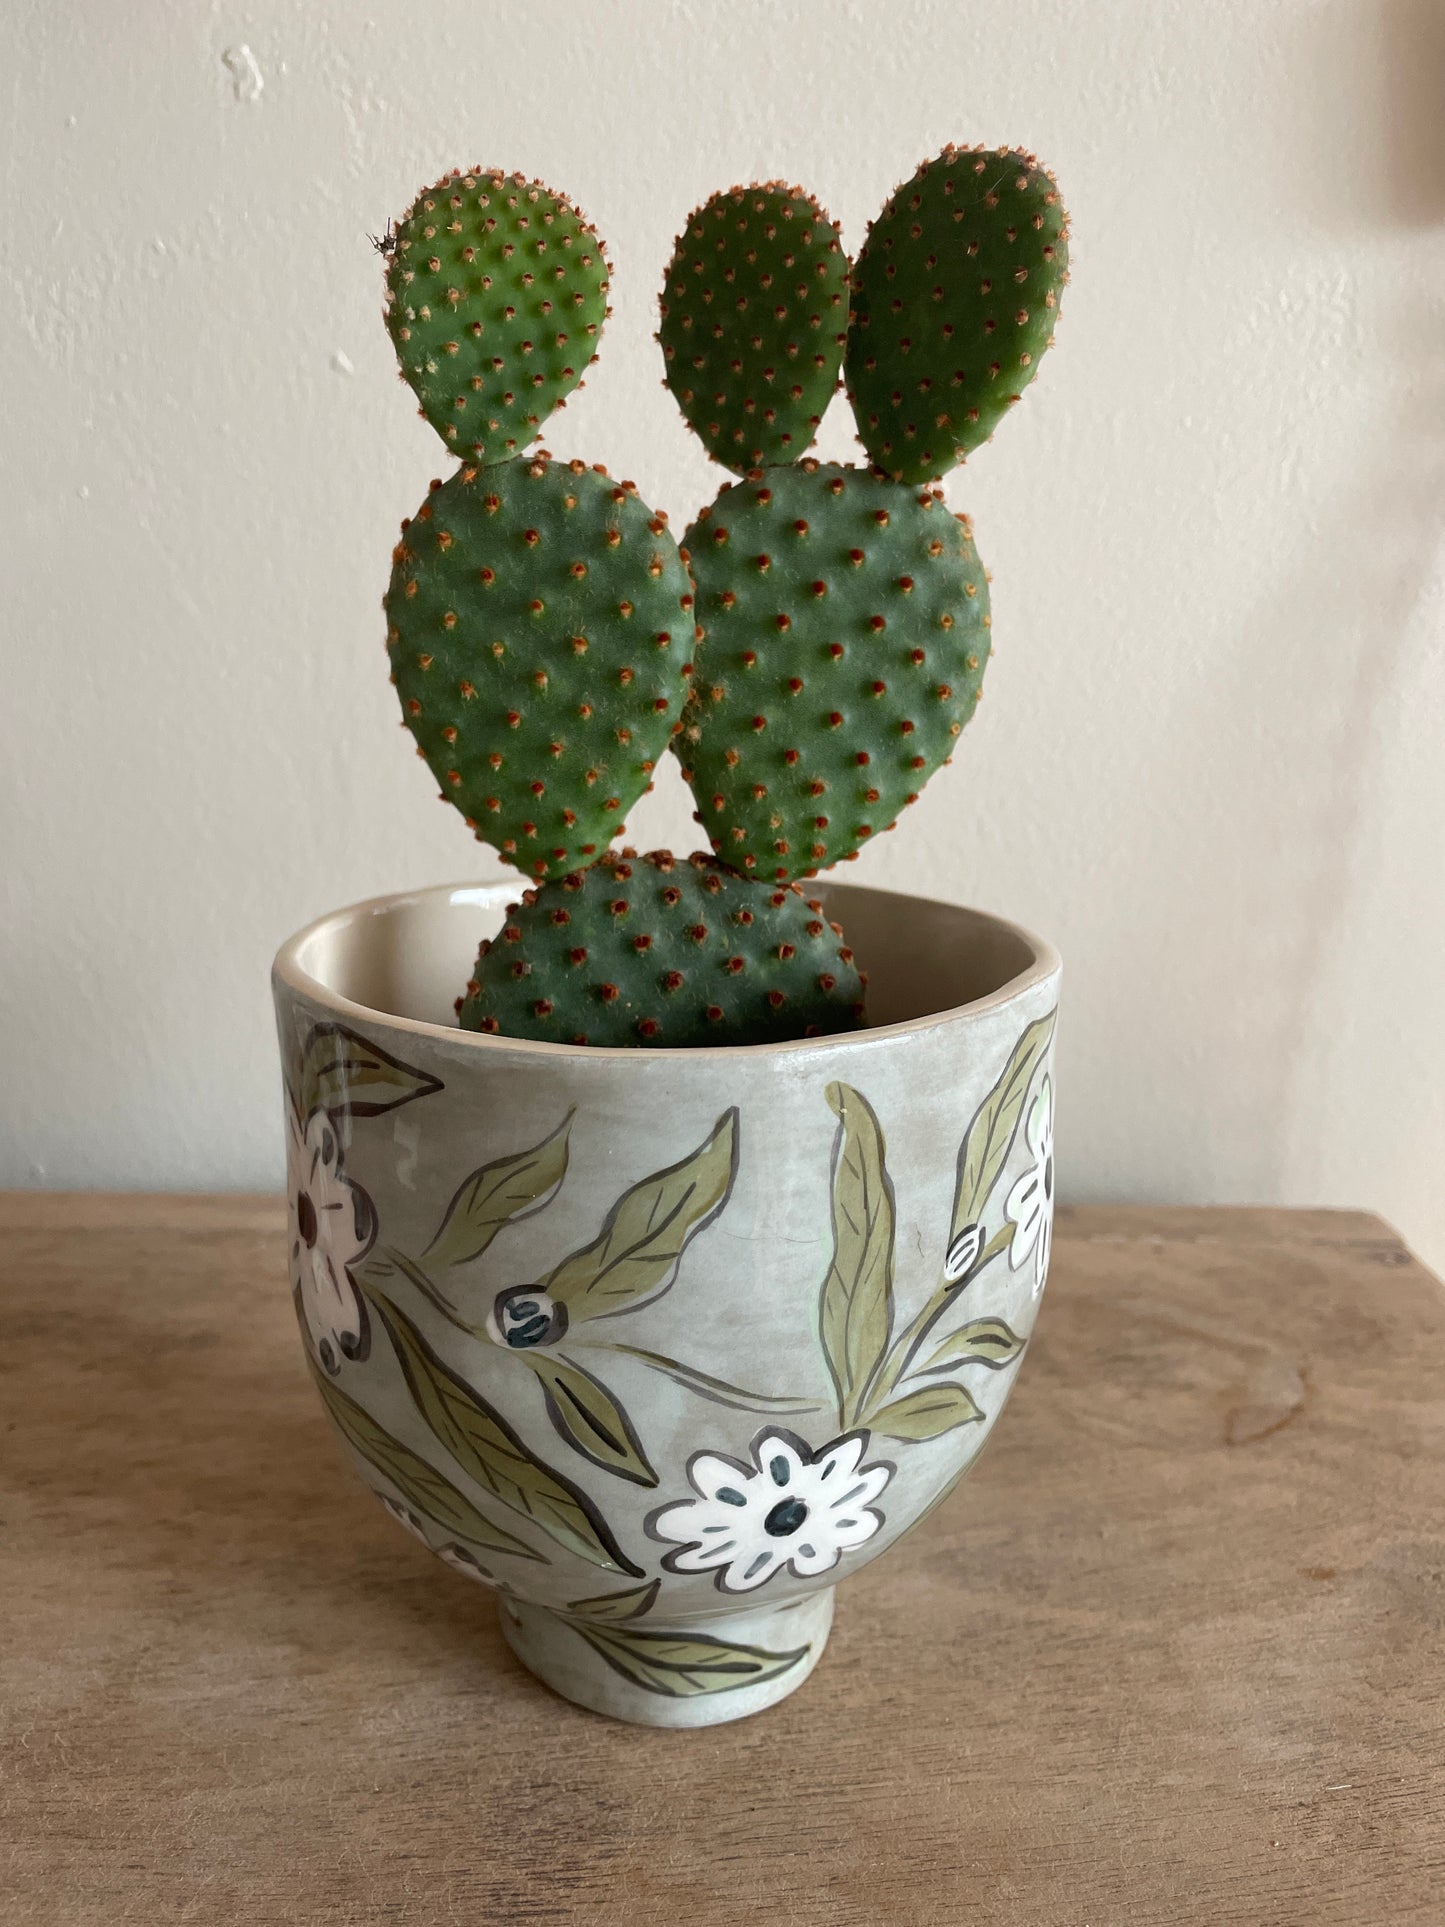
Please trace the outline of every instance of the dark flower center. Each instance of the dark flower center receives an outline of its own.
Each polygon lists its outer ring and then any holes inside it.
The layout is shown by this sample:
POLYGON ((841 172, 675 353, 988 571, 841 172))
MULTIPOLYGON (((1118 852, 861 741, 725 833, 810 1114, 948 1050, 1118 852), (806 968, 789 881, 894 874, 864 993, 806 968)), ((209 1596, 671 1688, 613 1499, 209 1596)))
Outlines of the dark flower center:
POLYGON ((791 1497, 779 1501, 769 1512, 764 1521, 764 1530, 770 1536, 777 1538, 789 1536, 801 1528, 807 1519, 809 1510, 807 1504, 799 1498, 791 1497))
POLYGON ((316 1244, 319 1228, 317 1212, 308 1192, 301 1189, 297 1199, 297 1214, 298 1232, 306 1247, 313 1248, 316 1244))
POLYGON ((500 1334, 508 1348, 528 1349, 554 1341, 564 1334, 567 1323, 566 1308, 546 1295, 523 1286, 499 1294, 494 1308, 500 1334))
POLYGON ((1046 1198, 1051 1202, 1053 1197, 1054 1167, 1052 1151, 1046 1160, 1044 1176, 1044 1189, 1046 1198))

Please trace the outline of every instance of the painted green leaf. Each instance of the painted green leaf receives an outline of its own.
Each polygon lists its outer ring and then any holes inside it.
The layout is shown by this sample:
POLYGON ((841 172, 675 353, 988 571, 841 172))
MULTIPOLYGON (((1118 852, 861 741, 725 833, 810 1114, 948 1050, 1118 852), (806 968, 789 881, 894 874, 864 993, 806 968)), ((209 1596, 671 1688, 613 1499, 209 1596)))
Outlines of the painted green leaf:
POLYGON ((1014 1233, 1014 1226, 1009 1222, 1005 1221, 986 1243, 976 1260, 970 1274, 970 1278, 974 1276, 997 1255, 1008 1247, 1014 1233))
POLYGON ((590 1244, 565 1260, 539 1288, 566 1305, 573 1321, 599 1318, 637 1307, 660 1296, 672 1283, 686 1245, 724 1208, 735 1180, 738 1154, 737 1107, 725 1112, 706 1141, 680 1162, 645 1179, 625 1193, 608 1216, 601 1234, 590 1244))
POLYGON ((797 1416, 820 1410, 818 1401, 768 1395, 740 1387, 660 1353, 620 1343, 608 1343, 594 1346, 645 1363, 695 1394, 725 1407, 752 1412, 797 1416))
POLYGON ((440 1081, 409 1066, 351 1030, 336 1024, 320 1024, 311 1032, 304 1055, 300 1078, 300 1109, 304 1118, 317 1109, 348 1112, 357 1117, 375 1116, 442 1089, 440 1081))
POLYGON ((678 1698, 732 1690, 777 1678, 807 1657, 808 1645, 780 1653, 701 1635, 689 1635, 573 1621, 573 1628, 612 1668, 635 1685, 653 1693, 678 1698))
POLYGON ((903 1441, 924 1441, 934 1439, 962 1425, 981 1420, 985 1414, 965 1388, 955 1384, 941 1384, 913 1391, 889 1403, 870 1420, 871 1428, 875 1434, 903 1441))
POLYGON ((363 1280, 378 1282, 389 1280, 397 1275, 397 1266, 384 1248, 380 1251, 374 1250, 359 1262, 350 1267, 354 1275, 363 1280))
POLYGON ((982 1218, 987 1200, 1008 1156, 1031 1081, 1054 1033, 1055 1010, 1026 1027, 998 1080, 984 1099, 971 1122, 960 1151, 950 1244, 968 1225, 982 1218))
POLYGON ((621 1592, 590 1597, 571 1602, 566 1609, 568 1613, 592 1620, 617 1621, 630 1621, 643 1617, 655 1603, 660 1587, 660 1579, 654 1579, 644 1585, 621 1592))
POLYGON ((1000 1369, 1014 1361, 1022 1352, 1025 1343, 1001 1318, 985 1317, 968 1322, 942 1340, 922 1367, 917 1369, 924 1373, 932 1373, 967 1364, 981 1364, 993 1369, 1000 1369))
MULTIPOLYGON (((386 1246, 382 1248, 382 1260, 391 1276, 399 1274, 407 1279, 422 1296, 453 1324, 473 1337, 486 1338, 487 1332, 484 1323, 474 1324, 465 1319, 450 1296, 437 1283, 422 1265, 395 1247, 386 1246)), ((360 1269, 358 1275, 363 1285, 376 1281, 386 1274, 379 1269, 375 1270, 368 1264, 360 1269)))
POLYGON ((821 1340, 837 1394, 841 1427, 853 1425, 888 1343, 893 1311, 894 1193, 885 1165, 885 1140, 875 1114, 861 1093, 842 1083, 828 1085, 826 1099, 839 1118, 832 1154, 832 1211, 833 1255, 820 1293, 821 1340))
POLYGON ((504 1419, 446 1366, 407 1317, 381 1292, 369 1288, 367 1293, 385 1327, 423 1419, 466 1474, 510 1508, 529 1519, 561 1545, 597 1566, 639 1577, 642 1570, 625 1557, 593 1501, 533 1455, 504 1419))
POLYGON ((655 1488, 659 1478, 647 1459, 639 1439, 627 1415, 600 1380, 560 1356, 538 1347, 515 1354, 535 1373, 541 1384, 548 1413, 559 1435, 594 1464, 636 1484, 655 1488))
POLYGON ((552 1200, 567 1171, 569 1134, 573 1113, 569 1112, 561 1125, 537 1145, 480 1167, 464 1181, 452 1199, 438 1232, 422 1255, 435 1267, 449 1267, 467 1263, 482 1255, 504 1224, 524 1219, 543 1209, 552 1200))
POLYGON ((461 1491, 419 1455, 397 1440, 312 1364, 312 1373, 332 1421, 352 1448, 396 1489, 416 1514, 477 1548, 546 1563, 544 1556, 485 1517, 461 1491))
POLYGON ((281 1057, 283 1088, 292 1107, 300 1114, 301 1098, 301 1086, 305 1060, 304 1033, 294 1006, 285 1013, 277 1012, 278 1043, 281 1057))

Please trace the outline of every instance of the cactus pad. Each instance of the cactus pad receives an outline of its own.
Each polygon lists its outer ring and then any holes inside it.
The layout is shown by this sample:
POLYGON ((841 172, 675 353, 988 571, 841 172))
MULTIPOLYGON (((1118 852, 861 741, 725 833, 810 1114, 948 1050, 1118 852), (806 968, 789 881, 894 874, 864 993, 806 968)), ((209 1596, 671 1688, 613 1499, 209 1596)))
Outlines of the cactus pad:
POLYGON ((848 264, 834 223, 803 190, 776 182, 719 192, 689 216, 665 276, 658 337, 666 362, 666 380, 687 419, 716 461, 740 473, 757 464, 794 461, 807 450, 838 383, 848 324, 848 264))
POLYGON ((500 462, 527 447, 549 415, 582 380, 607 313, 609 271, 600 237, 571 204, 540 183, 492 169, 450 174, 419 196, 388 241, 386 320, 405 378, 419 397, 420 411, 457 455, 476 463, 500 462))
POLYGON ((673 1047, 774 1042, 856 1028, 863 1022, 863 981, 837 927, 796 886, 772 888, 735 876, 708 857, 624 851, 526 894, 509 911, 501 935, 482 944, 468 995, 457 1007, 463 1028, 572 1044, 673 1047))
POLYGON ((949 753, 978 700, 989 649, 989 599, 986 578, 965 522, 943 506, 941 493, 810 460, 764 471, 726 487, 685 536, 706 634, 682 730, 674 744, 713 847, 725 863, 762 879, 796 878, 852 855, 867 838, 887 829, 949 753))
POLYGON ((870 229, 853 271, 852 324, 846 354, 846 383, 861 439, 875 465, 896 479, 914 484, 940 475, 989 438, 1005 410, 1018 400, 1052 341, 1058 302, 1067 277, 1068 218, 1052 179, 1023 151, 948 148, 896 191, 870 229))
POLYGON ((682 714, 695 639, 692 581, 662 516, 648 509, 630 483, 617 484, 579 461, 557 462, 540 453, 507 463, 461 470, 433 492, 403 529, 386 598, 389 656, 404 718, 441 789, 477 833, 517 867, 535 876, 563 875, 604 849, 641 793, 682 714))

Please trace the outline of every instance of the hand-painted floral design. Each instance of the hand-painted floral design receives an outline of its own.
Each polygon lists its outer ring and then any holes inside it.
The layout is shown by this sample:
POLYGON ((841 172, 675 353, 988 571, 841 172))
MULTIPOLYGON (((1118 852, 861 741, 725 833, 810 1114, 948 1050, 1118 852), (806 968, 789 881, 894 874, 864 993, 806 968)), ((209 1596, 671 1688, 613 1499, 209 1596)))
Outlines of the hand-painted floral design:
POLYGON ((790 1431, 772 1429, 761 1432, 752 1444, 752 1464, 714 1453, 696 1454, 688 1464, 688 1477, 698 1497, 665 1505, 650 1515, 646 1526, 650 1536, 679 1546, 663 1558, 665 1569, 679 1574, 712 1572, 718 1590, 735 1593, 754 1591, 786 1567, 799 1577, 815 1577, 836 1567, 843 1553, 867 1543, 883 1525, 882 1514, 871 1508, 888 1484, 894 1468, 884 1461, 859 1470, 870 1439, 866 1430, 849 1433, 814 1451, 790 1431))
POLYGON ((735 1181, 739 1154, 738 1112, 735 1106, 722 1113, 704 1140, 684 1158, 635 1182, 617 1200, 596 1235, 538 1280, 496 1288, 484 1273, 471 1270, 504 1228, 545 1208, 566 1176, 572 1112, 541 1143, 484 1165, 463 1179, 433 1240, 418 1259, 388 1245, 363 1280, 366 1290, 377 1276, 400 1273, 431 1307, 469 1336, 488 1339, 536 1377, 550 1422, 566 1444, 594 1465, 632 1483, 655 1487, 659 1479, 627 1412, 597 1372, 560 1350, 563 1341, 594 1354, 629 1355, 701 1396, 757 1414, 812 1412, 812 1401, 770 1397, 728 1383, 664 1355, 596 1335, 596 1324, 650 1306, 673 1287, 688 1246, 726 1207, 735 1181))
POLYGON ((420 1518, 409 1508, 386 1494, 378 1493, 377 1497, 391 1517, 411 1536, 431 1550, 430 1541, 420 1518))
POLYGON ((985 1243, 983 1226, 975 1221, 964 1226, 947 1248, 943 1268, 944 1282, 956 1285, 964 1279, 977 1263, 985 1243))
POLYGON ((492 1586, 497 1585, 493 1576, 474 1555, 456 1543, 433 1545, 420 1519, 410 1509, 384 1494, 378 1494, 384 1507, 399 1524, 445 1564, 469 1579, 492 1586))
POLYGON ((446 1544, 432 1549, 444 1564, 463 1576, 480 1583, 494 1586, 498 1590, 506 1591, 506 1586, 501 1586, 475 1556, 462 1546, 454 1544, 446 1544))
POLYGON ((553 1345, 565 1335, 569 1320, 568 1307, 536 1286, 518 1285, 499 1291, 494 1303, 493 1317, 496 1340, 513 1350, 528 1350, 540 1345, 553 1345))
POLYGON ((370 1195, 344 1175, 340 1134, 328 1113, 316 1109, 303 1123, 298 1112, 288 1105, 288 1247, 291 1279, 318 1359, 329 1375, 339 1375, 342 1359, 360 1360, 368 1356, 370 1328, 365 1302, 350 1271, 371 1249, 377 1233, 376 1215, 370 1195))
POLYGON ((1010 1268, 1019 1270, 1036 1251, 1033 1293, 1035 1298, 1043 1291, 1050 1256, 1054 1193, 1052 1086, 1049 1076, 1045 1074, 1025 1119, 1025 1139, 1031 1162, 1009 1191, 1005 1203, 1005 1215, 1013 1227, 1009 1248, 1010 1268))
POLYGON ((317 1384, 331 1417, 397 1522, 458 1573, 508 1594, 517 1561, 553 1565, 560 1551, 618 1579, 556 1611, 607 1666, 644 1691, 669 1696, 722 1692, 767 1681, 804 1662, 812 1648, 746 1646, 668 1625, 669 1576, 709 1575, 723 1595, 750 1595, 781 1574, 830 1584, 845 1554, 879 1543, 889 1523, 878 1505, 897 1468, 869 1452, 964 1441, 998 1409, 970 1391, 1017 1364, 1027 1340, 977 1300, 994 1264, 1033 1265, 1036 1297, 1047 1275, 1053 1212, 1053 1089, 1047 1066, 1056 1015, 1051 1010, 1026 1026, 973 1115, 959 1149, 953 1211, 933 1293, 909 1315, 897 1288, 898 1210, 883 1121, 860 1090, 831 1082, 823 1095, 836 1120, 830 1166, 832 1248, 818 1297, 818 1334, 837 1416, 816 1397, 757 1393, 649 1347, 612 1338, 610 1320, 651 1307, 675 1285, 688 1247, 727 1207, 739 1169, 741 1123, 733 1107, 684 1158, 631 1181, 587 1242, 524 1283, 481 1263, 501 1232, 546 1208, 566 1179, 572 1112, 539 1142, 491 1160, 461 1179, 433 1237, 416 1258, 380 1239, 372 1199, 344 1170, 353 1124, 439 1090, 441 1084, 343 1026, 314 1026, 288 1076, 290 1268, 317 1384), (685 1466, 690 1495, 651 1509, 643 1523, 658 1552, 643 1565, 625 1550, 607 1502, 557 1468, 435 1343, 437 1316, 507 1367, 533 1376, 550 1426, 591 1467, 639 1487, 679 1486, 679 1476, 605 1382, 610 1358, 663 1375, 692 1397, 750 1417, 746 1455, 697 1451, 685 1466), (343 1361, 368 1357, 374 1330, 411 1398, 401 1438, 353 1397, 369 1376, 343 1377, 343 1361), (834 1434, 817 1449, 785 1424, 834 1434), (636 1625, 657 1604, 659 1624, 636 1625))
POLYGON ((1026 1100, 1052 1041, 1056 1014, 1051 1011, 1027 1025, 975 1112, 960 1147, 953 1213, 937 1287, 900 1330, 895 1331, 896 1208, 883 1124, 863 1093, 843 1083, 830 1084, 824 1094, 838 1121, 832 1158, 833 1248, 818 1300, 820 1338, 835 1391, 840 1432, 865 1427, 873 1437, 912 1443, 930 1442, 986 1420, 986 1410, 955 1374, 959 1369, 1002 1369, 1022 1355, 1023 1341, 996 1317, 971 1318, 940 1337, 937 1329, 966 1297, 971 1304, 990 1265, 1013 1246, 1015 1266, 1038 1252, 1037 1296, 1047 1263, 1053 1180, 1051 1086, 1046 1072, 1039 1102, 1026 1114, 1026 1100), (1026 1223, 1006 1221, 988 1236, 986 1223, 1022 1130, 1029 1169, 1007 1195, 1026 1223))

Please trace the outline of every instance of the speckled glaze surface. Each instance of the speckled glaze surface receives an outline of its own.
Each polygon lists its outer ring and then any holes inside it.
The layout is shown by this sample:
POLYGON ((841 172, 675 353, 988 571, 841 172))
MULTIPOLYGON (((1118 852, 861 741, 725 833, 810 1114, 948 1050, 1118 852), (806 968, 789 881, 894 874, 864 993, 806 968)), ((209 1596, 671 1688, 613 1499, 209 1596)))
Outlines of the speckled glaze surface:
POLYGON ((498 1591, 505 1636, 531 1670, 570 1698, 607 1714, 658 1725, 703 1725, 761 1710, 798 1686, 822 1654, 837 1584, 924 1517, 976 1458, 1016 1378, 1046 1277, 1053 1203, 1053 1042, 1060 965, 1051 948, 1012 925, 962 908, 824 881, 818 888, 870 972, 872 1030, 793 1044, 685 1051, 583 1049, 459 1033, 449 1007, 479 939, 498 927, 517 886, 505 882, 381 899, 330 915, 282 947, 273 976, 287 1102, 290 1281, 315 1383, 357 1469, 395 1518, 455 1570, 498 1591))

